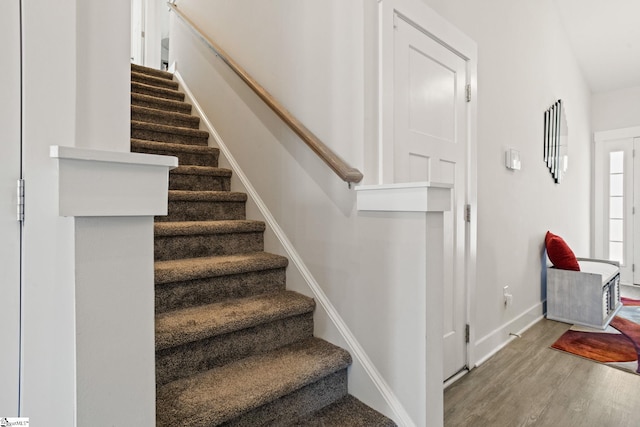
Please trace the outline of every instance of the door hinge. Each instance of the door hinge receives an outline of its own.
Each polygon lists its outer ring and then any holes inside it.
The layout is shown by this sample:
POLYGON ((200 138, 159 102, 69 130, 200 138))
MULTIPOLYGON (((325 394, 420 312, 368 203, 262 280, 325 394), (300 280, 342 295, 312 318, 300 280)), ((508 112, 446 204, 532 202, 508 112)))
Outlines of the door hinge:
POLYGON ((635 264, 632 264, 632 272, 635 272, 635 264))
POLYGON ((466 102, 471 102, 471 84, 467 84, 466 87, 465 91, 466 97, 466 102))
POLYGON ((467 324, 465 326, 465 341, 466 343, 470 343, 470 326, 471 325, 467 324))
POLYGON ((25 196, 25 183, 24 179, 18 179, 17 182, 17 221, 24 222, 25 196))
POLYGON ((471 206, 470 204, 466 204, 465 207, 465 212, 464 214, 465 222, 471 223, 471 206))

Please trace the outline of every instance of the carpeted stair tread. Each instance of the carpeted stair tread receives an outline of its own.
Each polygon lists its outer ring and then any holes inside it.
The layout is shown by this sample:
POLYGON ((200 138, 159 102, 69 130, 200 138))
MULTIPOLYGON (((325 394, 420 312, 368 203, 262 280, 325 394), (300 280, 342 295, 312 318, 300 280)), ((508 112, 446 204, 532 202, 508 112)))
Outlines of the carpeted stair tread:
POLYGON ((154 266, 155 272, 155 283, 160 284, 185 281, 209 277, 216 277, 258 271, 282 268, 288 266, 288 258, 279 255, 262 252, 251 253, 221 256, 205 257, 185 259, 161 261, 156 261, 154 266))
POLYGON ((246 203, 247 197, 246 193, 229 192, 230 188, 215 188, 208 190, 200 188, 196 191, 177 189, 169 189, 168 215, 164 216, 155 217, 156 222, 195 221, 218 220, 241 220, 246 219, 246 203))
POLYGON ((185 97, 184 93, 177 90, 159 87, 137 82, 133 81, 131 83, 131 92, 136 93, 143 94, 166 99, 178 101, 184 101, 185 97))
POLYGON ((270 352, 246 358, 193 376, 172 382, 158 388, 157 393, 158 406, 163 409, 157 413, 157 423, 158 427, 178 425, 192 427, 217 425, 294 392, 325 377, 348 367, 352 361, 349 353, 342 349, 319 339, 313 338, 270 352))
POLYGON ((351 395, 347 396, 304 419, 289 425, 288 427, 393 427, 397 425, 391 420, 363 403, 351 395))
POLYGON ((185 102, 155 97, 155 96, 131 92, 131 97, 132 105, 147 107, 166 111, 179 112, 186 114, 191 113, 192 105, 185 102))
POLYGON ((140 83, 146 84, 152 86, 160 87, 174 90, 178 90, 179 86, 178 82, 160 77, 157 77, 149 74, 132 71, 131 74, 131 80, 135 82, 140 83))
POLYGON ((229 177, 232 175, 232 171, 228 169, 215 167, 205 166, 186 165, 184 166, 180 166, 170 171, 171 174, 182 175, 201 175, 206 176, 229 177))
POLYGON ((252 220, 220 220, 218 221, 193 221, 173 222, 155 223, 154 230, 155 236, 179 236, 199 234, 226 234, 237 233, 260 232, 265 232, 265 222, 252 220))
POLYGON ((244 202, 248 199, 246 193, 223 191, 199 191, 177 190, 169 190, 169 201, 187 201, 196 202, 200 201, 223 202, 244 202))
POLYGON ((218 303, 187 308, 158 314, 155 319, 156 341, 156 351, 177 346, 211 337, 230 333, 285 318, 295 316, 313 311, 315 305, 313 299, 291 291, 285 291, 226 301, 218 303))
POLYGON ((153 154, 170 155, 178 157, 180 164, 196 164, 204 166, 216 166, 219 153, 219 149, 214 147, 196 145, 178 144, 138 139, 133 138, 131 141, 131 150, 134 152, 141 152, 153 154))
POLYGON ((141 122, 155 123, 182 127, 196 129, 198 129, 200 121, 199 117, 172 111, 166 111, 159 109, 133 105, 131 107, 131 120, 141 122))
POLYGON ((206 131, 186 127, 182 127, 153 123, 136 121, 132 120, 131 123, 132 132, 135 129, 178 135, 187 137, 204 138, 208 138, 210 134, 206 131))
POLYGON ((153 76, 163 78, 169 80, 173 80, 173 74, 169 72, 156 69, 132 63, 131 66, 131 71, 134 72, 153 76))

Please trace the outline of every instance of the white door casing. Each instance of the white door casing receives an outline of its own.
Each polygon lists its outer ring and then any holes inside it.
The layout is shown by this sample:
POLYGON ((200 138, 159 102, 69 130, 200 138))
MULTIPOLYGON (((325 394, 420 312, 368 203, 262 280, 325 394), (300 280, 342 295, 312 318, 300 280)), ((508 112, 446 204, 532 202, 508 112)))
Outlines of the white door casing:
POLYGON ((4 83, 0 88, 0 131, 2 146, 2 152, 0 168, 0 234, 1 238, 0 253, 0 271, 2 275, 0 285, 0 417, 15 417, 19 415, 20 330, 20 225, 16 218, 16 186, 20 173, 21 116, 20 51, 20 0, 10 0, 3 3, 0 15, 0 38, 5 46, 2 53, 4 83))
POLYGON ((466 60, 397 14, 395 18, 394 69, 394 182, 439 182, 453 185, 451 211, 445 213, 444 296, 443 306, 444 324, 444 358, 443 375, 446 380, 466 367, 466 342, 465 338, 466 312, 465 287, 465 236, 464 209, 466 192, 467 156, 466 60))

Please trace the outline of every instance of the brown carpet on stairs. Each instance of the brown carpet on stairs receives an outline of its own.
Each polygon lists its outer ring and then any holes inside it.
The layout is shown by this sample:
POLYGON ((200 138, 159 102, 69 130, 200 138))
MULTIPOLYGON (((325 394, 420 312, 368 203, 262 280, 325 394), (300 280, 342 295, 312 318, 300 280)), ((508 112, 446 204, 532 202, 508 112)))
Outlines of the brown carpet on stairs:
POLYGON ((180 166, 169 174, 169 215, 156 218, 155 239, 157 426, 341 426, 395 426, 393 422, 347 393, 347 370, 352 361, 348 352, 313 336, 314 300, 286 289, 285 276, 288 260, 284 257, 264 252, 264 223, 246 219, 246 194, 230 191, 231 171, 218 167, 219 150, 208 145, 208 133, 199 129, 199 118, 190 115, 191 109, 170 73, 132 65, 131 112, 132 152, 178 156, 180 166))

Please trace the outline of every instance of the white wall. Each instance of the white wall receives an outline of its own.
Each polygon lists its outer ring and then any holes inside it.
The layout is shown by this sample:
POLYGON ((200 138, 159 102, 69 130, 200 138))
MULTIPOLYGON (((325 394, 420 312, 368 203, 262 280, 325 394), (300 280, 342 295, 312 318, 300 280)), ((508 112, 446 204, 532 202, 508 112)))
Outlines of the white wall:
POLYGON ((130 152, 129 129, 130 110, 130 55, 130 30, 121 35, 121 30, 125 24, 130 29, 130 0, 116 0, 110 5, 102 5, 95 2, 77 1, 76 44, 76 65, 75 69, 76 89, 76 146, 85 148, 108 149, 115 151, 130 152), (121 53, 126 51, 126 56, 121 53))
MULTIPOLYGON (((548 228, 565 237, 579 255, 588 255, 590 207, 590 94, 566 42, 551 0, 532 3, 516 3, 505 0, 478 3, 470 0, 431 1, 426 2, 478 43, 478 284, 471 312, 475 315, 476 358, 481 359, 507 340, 511 327, 517 331, 542 314, 541 260, 543 237, 548 228), (570 133, 570 164, 565 183, 555 185, 542 159, 543 112, 559 97, 565 102, 570 133), (513 174, 504 168, 504 149, 520 149, 524 169, 513 174), (502 287, 508 284, 514 296, 513 306, 505 310, 502 303, 502 287)), ((179 23, 171 26, 172 45, 170 62, 177 61, 178 68, 246 173, 324 290, 402 403, 418 424, 421 416, 419 360, 415 359, 421 339, 419 290, 424 284, 424 273, 415 271, 424 253, 419 250, 424 233, 414 217, 357 213, 353 195, 256 97, 179 23)), ((321 139, 347 161, 364 172, 366 182, 376 182, 377 17, 375 0, 298 2, 293 0, 235 2, 228 0, 201 2, 182 0, 179 7, 321 139)), ((356 389, 355 394, 374 401, 374 393, 356 389)))
POLYGON ((593 131, 595 132, 611 130, 629 127, 640 126, 640 87, 632 87, 613 91, 594 93, 592 97, 592 106, 591 115, 593 131))

